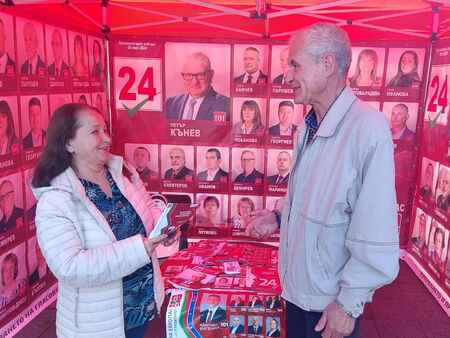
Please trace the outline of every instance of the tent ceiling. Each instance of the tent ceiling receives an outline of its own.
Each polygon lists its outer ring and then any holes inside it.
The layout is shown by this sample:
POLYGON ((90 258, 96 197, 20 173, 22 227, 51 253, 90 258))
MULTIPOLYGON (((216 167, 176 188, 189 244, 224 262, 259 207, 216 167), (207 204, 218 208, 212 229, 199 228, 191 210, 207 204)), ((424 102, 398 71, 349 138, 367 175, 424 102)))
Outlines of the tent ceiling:
POLYGON ((104 22, 109 26, 113 34, 146 35, 181 37, 256 39, 264 39, 268 37, 276 39, 287 39, 291 32, 303 26, 319 21, 327 21, 337 23, 347 30, 352 41, 376 40, 381 41, 428 41, 431 32, 434 14, 433 6, 438 7, 440 12, 439 19, 441 26, 440 38, 450 38, 450 30, 446 29, 450 20, 450 0, 427 1, 423 0, 255 0, 228 1, 224 0, 139 0, 135 1, 121 0, 102 1, 108 5, 103 8, 101 0, 70 0, 66 2, 59 0, 0 0, 15 6, 1 6, 0 10, 9 11, 18 11, 47 21, 70 26, 100 32, 104 22))

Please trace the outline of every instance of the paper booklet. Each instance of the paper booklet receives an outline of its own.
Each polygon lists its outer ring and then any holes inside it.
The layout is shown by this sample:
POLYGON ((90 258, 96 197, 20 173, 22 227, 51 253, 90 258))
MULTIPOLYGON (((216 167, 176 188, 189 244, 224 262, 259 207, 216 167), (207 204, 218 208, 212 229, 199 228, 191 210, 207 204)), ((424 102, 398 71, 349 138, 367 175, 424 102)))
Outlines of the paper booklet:
POLYGON ((168 203, 153 230, 149 236, 151 238, 158 236, 162 234, 168 234, 169 236, 190 219, 193 215, 195 211, 199 204, 177 203, 168 203))

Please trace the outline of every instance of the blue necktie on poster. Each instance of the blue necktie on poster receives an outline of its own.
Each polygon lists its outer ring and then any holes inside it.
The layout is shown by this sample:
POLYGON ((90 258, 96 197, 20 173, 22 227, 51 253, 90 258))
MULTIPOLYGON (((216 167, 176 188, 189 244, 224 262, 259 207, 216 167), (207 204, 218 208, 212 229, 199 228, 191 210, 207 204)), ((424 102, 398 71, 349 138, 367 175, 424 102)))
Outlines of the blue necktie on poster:
POLYGON ((188 120, 192 120, 194 111, 194 108, 197 102, 198 101, 194 99, 189 102, 189 107, 186 119, 188 120))

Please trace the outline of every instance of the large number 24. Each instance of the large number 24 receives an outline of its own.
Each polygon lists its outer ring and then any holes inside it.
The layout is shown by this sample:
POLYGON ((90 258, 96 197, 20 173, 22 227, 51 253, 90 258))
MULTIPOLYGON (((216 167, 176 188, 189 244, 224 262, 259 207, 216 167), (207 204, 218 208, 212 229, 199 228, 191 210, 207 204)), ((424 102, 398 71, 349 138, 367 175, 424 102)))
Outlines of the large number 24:
POLYGON ((447 76, 446 74, 444 82, 440 91, 439 90, 439 76, 437 75, 435 76, 434 76, 431 83, 431 87, 436 89, 435 90, 433 96, 432 96, 428 105, 427 110, 429 112, 437 112, 437 106, 441 106, 444 114, 448 102, 447 83, 447 76), (437 105, 436 102, 436 97, 437 99, 437 105), (438 93, 439 91, 439 95, 438 97, 438 93))
MULTIPOLYGON (((118 77, 123 78, 128 74, 128 80, 125 84, 120 92, 119 97, 120 100, 136 100, 136 93, 130 92, 130 90, 134 83, 136 79, 136 75, 134 69, 128 66, 124 66, 119 70, 118 77)), ((156 94, 156 90, 153 84, 153 68, 148 66, 140 81, 138 87, 137 93, 140 95, 145 95, 149 97, 149 101, 153 101, 156 94)))

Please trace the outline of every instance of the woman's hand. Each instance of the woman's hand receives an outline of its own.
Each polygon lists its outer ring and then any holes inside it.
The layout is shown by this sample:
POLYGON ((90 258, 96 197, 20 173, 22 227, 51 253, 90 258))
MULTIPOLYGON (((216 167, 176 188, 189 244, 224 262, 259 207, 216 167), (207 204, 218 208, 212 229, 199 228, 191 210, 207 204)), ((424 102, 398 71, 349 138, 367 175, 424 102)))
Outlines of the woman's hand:
POLYGON ((167 235, 166 234, 162 234, 162 235, 157 236, 150 239, 146 237, 142 237, 143 242, 148 255, 150 257, 157 246, 162 242, 167 239, 167 235))
POLYGON ((181 232, 179 228, 178 229, 169 235, 166 239, 162 241, 162 244, 165 246, 169 246, 173 244, 175 242, 179 240, 181 236, 181 232))

